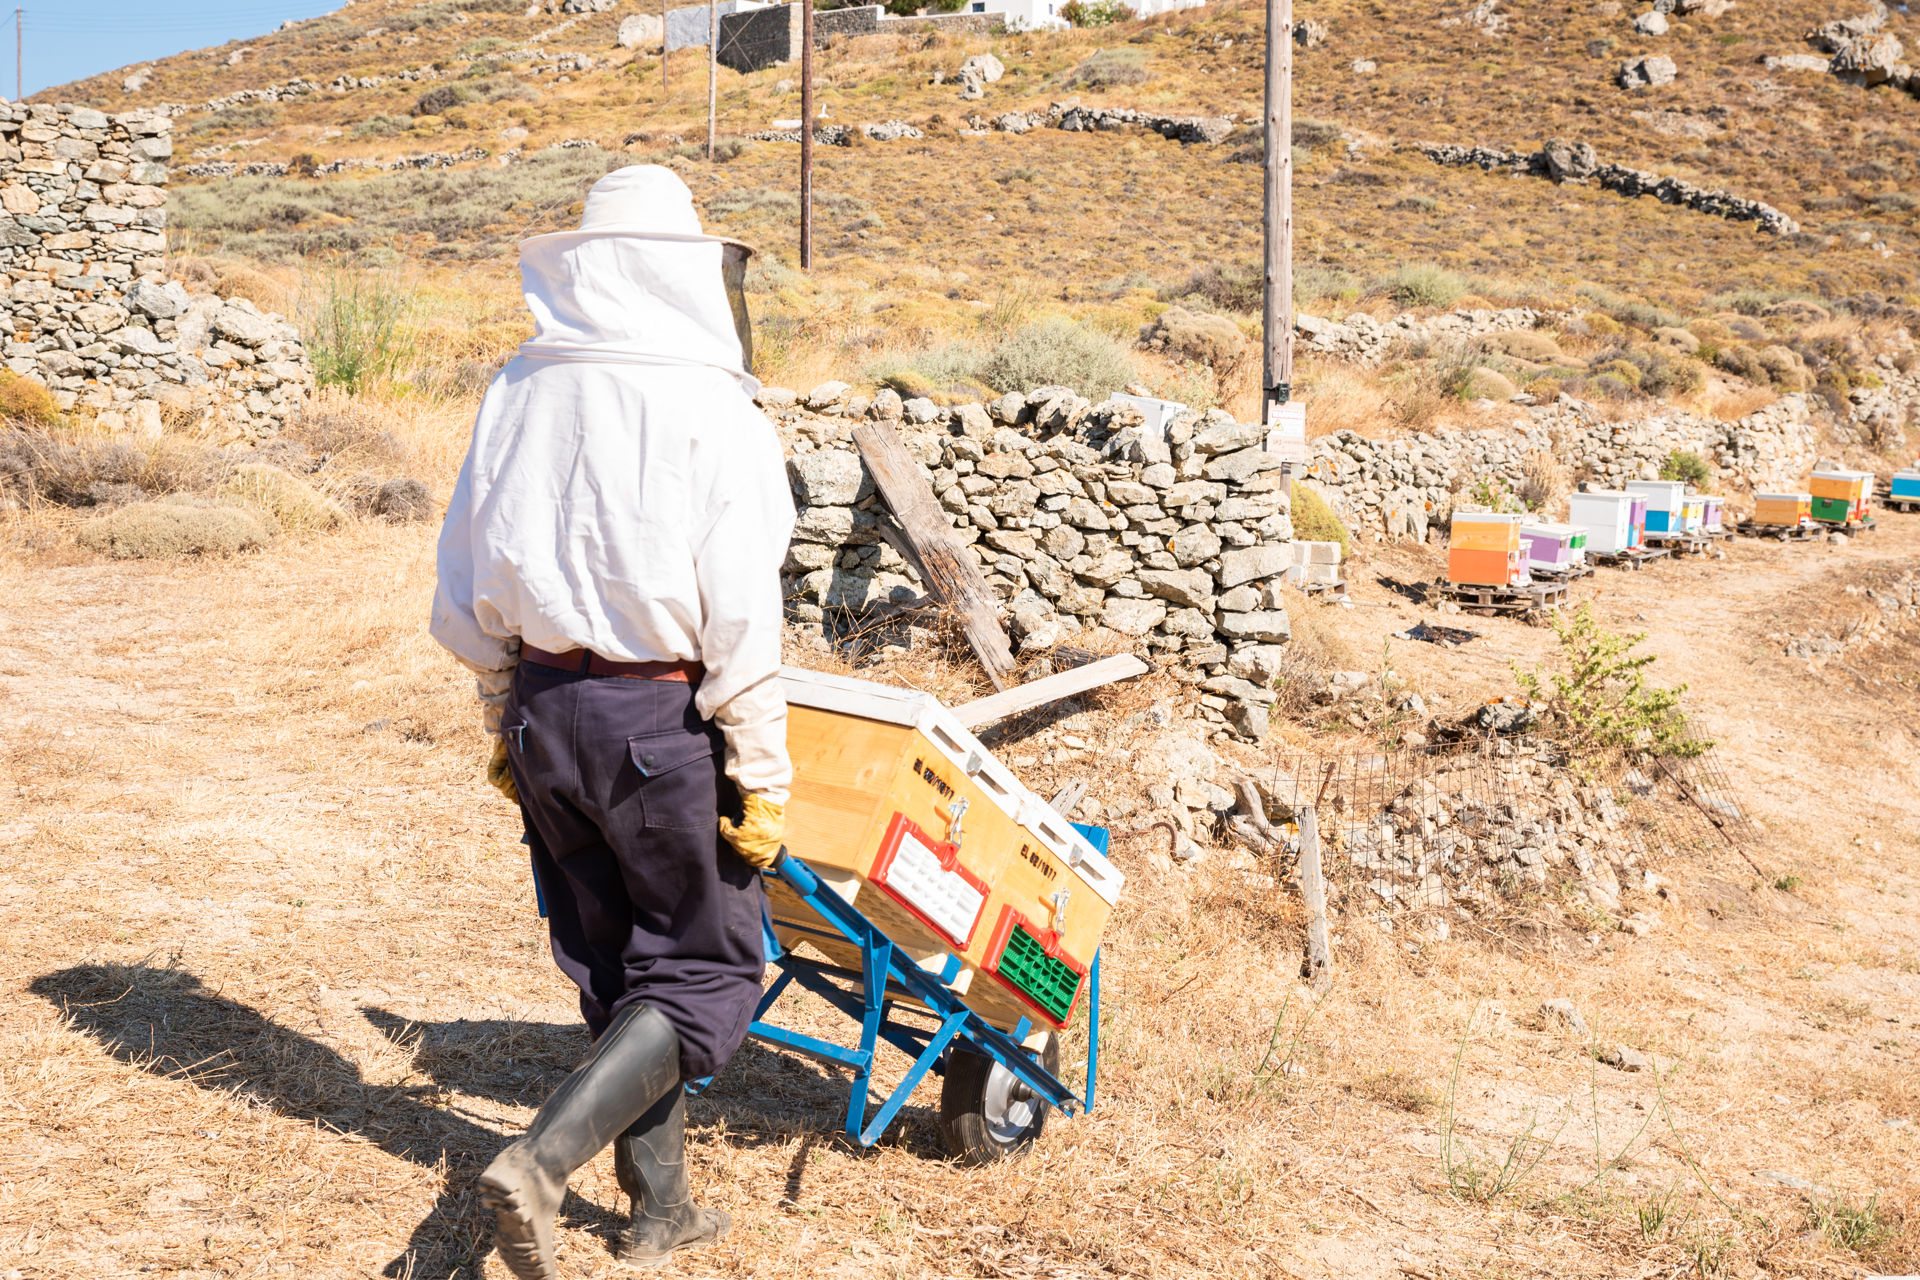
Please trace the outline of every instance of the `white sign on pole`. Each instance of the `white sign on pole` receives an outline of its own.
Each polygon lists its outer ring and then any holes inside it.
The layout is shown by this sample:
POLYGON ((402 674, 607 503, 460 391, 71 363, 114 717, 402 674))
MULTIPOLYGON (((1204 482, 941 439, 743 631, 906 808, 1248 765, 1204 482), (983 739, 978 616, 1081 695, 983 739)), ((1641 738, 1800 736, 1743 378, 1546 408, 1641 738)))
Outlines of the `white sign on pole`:
POLYGON ((1266 452, 1279 454, 1291 461, 1303 462, 1307 460, 1305 409, 1304 402, 1269 402, 1267 409, 1267 434, 1264 447, 1266 452))

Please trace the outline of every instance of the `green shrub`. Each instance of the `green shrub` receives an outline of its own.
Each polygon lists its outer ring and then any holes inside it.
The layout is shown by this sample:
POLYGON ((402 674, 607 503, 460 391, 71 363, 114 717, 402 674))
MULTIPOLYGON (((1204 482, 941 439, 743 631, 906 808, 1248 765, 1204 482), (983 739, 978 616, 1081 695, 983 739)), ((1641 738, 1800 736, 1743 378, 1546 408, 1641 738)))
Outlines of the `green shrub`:
POLYGON ((1291 515, 1295 538, 1304 541, 1339 542, 1343 561, 1349 549, 1350 533, 1319 493, 1295 480, 1290 486, 1291 500, 1291 515))
POLYGON ((473 90, 464 84, 449 84, 436 87, 425 92, 417 99, 412 111, 414 116, 433 115, 442 115, 448 110, 474 101, 476 96, 473 90))
POLYGON ((376 115, 355 124, 353 130, 355 135, 361 137, 390 137, 407 131, 412 127, 408 120, 381 114, 376 115))
POLYGON ((889 355, 869 365, 861 376, 877 385, 890 386, 904 397, 926 396, 959 384, 971 384, 981 380, 982 351, 968 343, 952 342, 913 353, 889 355))
POLYGON ((306 285, 299 310, 303 335, 319 386, 339 386, 353 394, 396 377, 413 352, 409 319, 413 308, 412 297, 395 273, 356 271, 334 266, 306 285))
POLYGON ((1820 1232, 1835 1246, 1860 1254, 1870 1253, 1897 1234, 1896 1219, 1879 1208, 1877 1196, 1868 1199, 1864 1204, 1856 1205, 1841 1196, 1815 1198, 1808 1210, 1809 1224, 1820 1232))
MULTIPOLYGON (((1100 89, 1118 85, 1134 85, 1146 83, 1149 78, 1142 51, 1132 48, 1099 50, 1080 63, 1067 78, 1066 86, 1093 89, 1100 89)), ((1118 19, 1108 18, 1101 21, 1075 21, 1064 8, 1061 15, 1078 26, 1105 25, 1118 19)), ((1082 5, 1084 10, 1120 7, 1116 4, 1104 5, 1097 4, 1083 5, 1083 0, 1069 0, 1069 9, 1082 5)))
POLYGON ((1593 285, 1582 285, 1577 292, 1598 310, 1607 314, 1620 323, 1632 325, 1650 331, 1663 327, 1684 328, 1684 319, 1676 313, 1646 302, 1626 298, 1602 287, 1593 285))
POLYGON ((1309 151, 1331 147, 1343 140, 1346 135, 1345 128, 1335 123, 1297 115, 1292 122, 1291 142, 1294 147, 1303 148, 1309 151))
POLYGON ((265 546, 275 533, 267 517, 256 511, 230 506, 206 506, 180 502, 144 502, 126 506, 82 524, 76 536, 81 546, 114 559, 176 558, 199 555, 230 555, 265 546))
POLYGON ((1264 270, 1259 264, 1246 262, 1208 263, 1194 270, 1183 283, 1161 289, 1158 296, 1164 301, 1175 302, 1196 299, 1201 300, 1220 310, 1259 315, 1264 306, 1264 270))
POLYGON ((255 103, 241 105, 210 113, 197 120, 183 132, 189 137, 227 131, 252 133, 270 129, 281 123, 284 112, 277 103, 255 103))
POLYGON ((1467 499, 1470 503, 1495 513, 1522 514, 1528 510, 1527 505, 1522 498, 1511 491, 1499 476, 1482 476, 1467 491, 1467 499))
POLYGON ((1440 308, 1450 306, 1469 291, 1469 282, 1459 274, 1431 263, 1413 263, 1402 266, 1392 277, 1389 291, 1395 302, 1406 307, 1440 308))
POLYGON ((1124 349, 1115 341, 1067 319, 1050 319, 1023 328, 998 341, 978 368, 978 376, 992 387, 1004 391, 1023 391, 1043 385, 1064 385, 1093 400, 1100 401, 1133 379, 1134 373, 1124 349))
POLYGON ((1590 603, 1583 603, 1570 615, 1557 611, 1551 618, 1560 646, 1558 669, 1550 673, 1514 671, 1519 685, 1576 753, 1590 755, 1642 751, 1685 757, 1701 755, 1714 744, 1693 736, 1679 704, 1685 685, 1664 689, 1647 686, 1645 671, 1658 656, 1631 652, 1646 638, 1644 633, 1632 635, 1607 631, 1594 616, 1590 603))
POLYGON ((1669 481, 1683 481, 1702 493, 1708 492, 1713 476, 1712 467, 1695 452, 1677 450, 1669 453, 1662 463, 1659 473, 1661 479, 1669 481))
POLYGON ((1293 278, 1293 294, 1296 307, 1304 308, 1358 300, 1363 290, 1363 283, 1360 277, 1346 270, 1321 264, 1309 264, 1295 266, 1293 278))
MULTIPOLYGON (((1059 16, 1076 28, 1104 26, 1131 19, 1134 15, 1132 9, 1120 0, 1070 0, 1060 8, 1059 16)), ((1123 81, 1128 84, 1137 81, 1123 81)))
POLYGON ((261 463, 245 463, 236 467, 231 477, 221 486, 220 497, 264 512, 278 528, 297 530, 330 530, 345 522, 347 513, 335 502, 298 477, 281 468, 261 463))
POLYGON ((169 198, 169 226, 193 233, 200 244, 251 259, 288 260, 332 252, 363 253, 385 249, 403 237, 418 236, 458 249, 436 248, 433 256, 488 257, 525 236, 574 224, 570 206, 582 198, 595 180, 632 159, 627 154, 591 148, 547 149, 510 166, 414 171, 312 181, 260 177, 181 186, 169 198), (270 216, 270 211, 285 207, 304 211, 298 221, 270 216))

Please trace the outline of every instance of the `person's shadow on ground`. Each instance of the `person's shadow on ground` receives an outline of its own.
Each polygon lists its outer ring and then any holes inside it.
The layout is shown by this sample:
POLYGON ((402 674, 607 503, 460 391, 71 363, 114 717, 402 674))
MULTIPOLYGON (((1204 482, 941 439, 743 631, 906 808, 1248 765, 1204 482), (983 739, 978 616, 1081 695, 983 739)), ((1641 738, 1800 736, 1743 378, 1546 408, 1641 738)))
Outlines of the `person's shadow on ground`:
MULTIPOLYGON (((357 1066, 326 1045, 274 1022, 257 1010, 211 991, 189 970, 143 965, 78 965, 40 976, 28 988, 57 1008, 117 1060, 157 1077, 188 1079, 201 1088, 226 1092, 287 1116, 373 1143, 386 1153, 427 1168, 444 1168, 446 1182, 431 1210, 414 1229, 406 1248, 382 1270, 385 1276, 431 1275, 479 1280, 491 1232, 474 1187, 477 1175, 512 1135, 504 1135, 434 1104, 444 1091, 532 1108, 543 1102, 589 1048, 584 1026, 489 1019, 422 1024, 372 1006, 360 1012, 388 1041, 413 1051, 412 1069, 433 1083, 378 1086, 363 1079, 357 1066)), ((798 1203, 808 1154, 823 1143, 856 1150, 835 1128, 847 1101, 843 1075, 748 1042, 690 1114, 725 1112, 722 1141, 747 1148, 804 1137, 785 1187, 785 1200, 798 1203)), ((896 1122, 889 1140, 936 1161, 944 1157, 932 1111, 909 1105, 896 1122)), ((626 1219, 569 1191, 560 1221, 611 1239, 626 1219)))
MULTIPOLYGON (((471 1022, 413 1025, 381 1010, 365 1013, 389 1038, 417 1037, 434 1085, 377 1086, 365 1082, 356 1066, 328 1046, 279 1025, 250 1007, 211 991, 190 971, 141 965, 80 965, 44 974, 28 988, 53 1004, 117 1060, 161 1078, 186 1078, 200 1087, 241 1096, 281 1114, 369 1141, 393 1156, 429 1168, 445 1167, 446 1183, 433 1207, 383 1274, 479 1277, 491 1234, 475 1195, 474 1178, 509 1138, 430 1103, 444 1086, 474 1095, 532 1106, 545 1097, 586 1049, 584 1027, 536 1023, 471 1022)), ((625 1220, 570 1192, 561 1220, 607 1235, 625 1220)))

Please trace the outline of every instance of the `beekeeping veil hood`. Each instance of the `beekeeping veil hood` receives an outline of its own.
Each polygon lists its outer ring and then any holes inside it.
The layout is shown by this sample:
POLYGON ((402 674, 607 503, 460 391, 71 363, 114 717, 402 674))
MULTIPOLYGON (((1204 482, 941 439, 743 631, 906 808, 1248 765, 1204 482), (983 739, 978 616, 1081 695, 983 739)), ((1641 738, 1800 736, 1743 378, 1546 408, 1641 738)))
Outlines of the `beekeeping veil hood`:
POLYGON ((751 353, 743 297, 729 300, 728 278, 737 292, 743 274, 744 246, 704 233, 687 185, 668 168, 649 165, 622 168, 597 181, 587 197, 580 229, 532 237, 521 244, 523 292, 538 328, 519 353, 530 358, 718 368, 735 376, 750 397, 760 387, 749 371, 751 353))

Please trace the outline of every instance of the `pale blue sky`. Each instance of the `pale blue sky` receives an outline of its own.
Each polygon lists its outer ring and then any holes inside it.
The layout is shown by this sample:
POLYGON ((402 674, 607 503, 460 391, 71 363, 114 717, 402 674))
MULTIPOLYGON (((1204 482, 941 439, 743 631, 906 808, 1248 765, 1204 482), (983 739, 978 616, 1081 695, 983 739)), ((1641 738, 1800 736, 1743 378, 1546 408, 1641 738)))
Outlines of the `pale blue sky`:
MULTIPOLYGON (((272 31, 289 18, 311 18, 340 8, 341 0, 96 0, 67 0, 66 4, 29 0, 23 5, 24 55, 24 90, 27 94, 108 70, 272 31)), ((17 91, 13 53, 14 7, 0 2, 0 93, 11 99, 17 91)))

